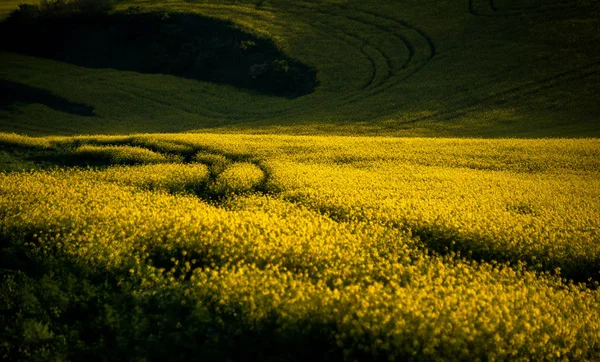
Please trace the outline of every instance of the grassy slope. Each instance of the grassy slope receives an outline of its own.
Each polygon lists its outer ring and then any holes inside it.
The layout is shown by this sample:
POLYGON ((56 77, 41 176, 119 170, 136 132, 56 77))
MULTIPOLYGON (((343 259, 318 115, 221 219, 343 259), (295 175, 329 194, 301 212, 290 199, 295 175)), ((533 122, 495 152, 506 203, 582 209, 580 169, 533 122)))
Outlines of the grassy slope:
MULTIPOLYGON (((513 137, 566 136, 595 136, 600 129, 597 125, 599 66, 598 6, 582 0, 539 6, 531 0, 531 8, 520 9, 518 3, 507 0, 494 2, 496 10, 483 0, 467 2, 409 1, 400 3, 389 1, 343 1, 311 2, 277 0, 263 2, 175 1, 139 2, 142 7, 194 12, 233 20, 243 26, 271 36, 288 54, 316 67, 321 85, 315 93, 294 101, 257 95, 227 87, 159 75, 145 75, 108 69, 98 70, 85 69, 68 64, 10 54, 0 54, 0 78, 47 90, 72 102, 93 106, 96 117, 83 117, 53 110, 38 104, 20 105, 14 110, 0 112, 0 130, 35 134, 177 132, 212 128, 220 131, 383 134, 392 135, 513 137)), ((124 9, 134 2, 120 5, 124 9)))

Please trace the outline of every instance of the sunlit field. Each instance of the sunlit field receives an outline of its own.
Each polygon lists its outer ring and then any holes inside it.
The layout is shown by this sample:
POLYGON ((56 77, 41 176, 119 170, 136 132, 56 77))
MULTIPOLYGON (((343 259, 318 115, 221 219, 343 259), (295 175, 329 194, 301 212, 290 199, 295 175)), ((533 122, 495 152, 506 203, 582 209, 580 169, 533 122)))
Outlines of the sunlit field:
POLYGON ((1 37, 0 51, 0 359, 40 361, 122 360, 155 361, 600 361, 600 63, 600 5, 590 0, 357 1, 353 0, 300 1, 108 0, 47 1, 0 2, 1 37), (110 5, 95 14, 89 8, 110 5))
POLYGON ((483 359, 498 360, 554 359, 593 360, 599 358, 600 305, 599 282, 600 146, 598 140, 485 140, 223 135, 217 134, 59 137, 33 138, 3 134, 3 168, 35 167, 33 171, 5 173, 0 181, 3 238, 12 241, 3 252, 10 256, 3 282, 4 299, 10 297, 10 311, 33 318, 8 319, 7 328, 23 333, 28 343, 23 356, 47 345, 52 356, 67 356, 78 340, 77 357, 110 347, 109 357, 172 359, 175 349, 177 358, 292 359, 483 359), (72 324, 73 303, 94 324, 72 324), (113 339, 92 346, 84 333, 97 333, 113 339), (18 269, 32 262, 43 276, 22 274, 18 269))

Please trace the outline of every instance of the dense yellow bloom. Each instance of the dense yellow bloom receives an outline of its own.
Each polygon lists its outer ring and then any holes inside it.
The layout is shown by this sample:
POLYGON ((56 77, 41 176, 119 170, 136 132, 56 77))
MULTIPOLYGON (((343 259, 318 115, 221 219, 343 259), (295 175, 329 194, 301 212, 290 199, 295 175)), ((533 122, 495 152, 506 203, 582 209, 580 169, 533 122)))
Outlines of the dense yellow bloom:
POLYGON ((85 145, 75 149, 75 155, 86 157, 92 159, 96 158, 107 159, 111 162, 117 164, 132 164, 155 163, 165 162, 169 161, 169 158, 163 155, 144 148, 129 146, 103 146, 85 145))
MULTIPOLYGON (((481 359, 498 360, 552 359, 593 360, 600 357, 600 293, 592 288, 568 283, 547 273, 557 268, 578 281, 597 276, 600 254, 600 176, 600 144, 594 140, 430 140, 208 135, 139 135, 126 140, 108 137, 49 138, 34 142, 65 145, 82 142, 73 152, 80 155, 81 149, 132 150, 126 143, 148 146, 137 154, 171 157, 149 149, 161 150, 170 145, 191 158, 189 163, 166 163, 93 169, 64 169, 0 174, 0 209, 3 236, 15 239, 33 237, 36 253, 57 253, 68 260, 138 279, 140 296, 161 288, 180 287, 220 315, 233 316, 253 326, 275 320, 281 331, 301 334, 324 329, 349 355, 386 356, 394 360, 416 355, 426 359, 481 359), (212 193, 230 195, 217 203, 209 197, 212 193)), ((29 139, 18 139, 13 142, 28 144, 29 139)), ((173 148, 161 152, 177 154, 173 148)))

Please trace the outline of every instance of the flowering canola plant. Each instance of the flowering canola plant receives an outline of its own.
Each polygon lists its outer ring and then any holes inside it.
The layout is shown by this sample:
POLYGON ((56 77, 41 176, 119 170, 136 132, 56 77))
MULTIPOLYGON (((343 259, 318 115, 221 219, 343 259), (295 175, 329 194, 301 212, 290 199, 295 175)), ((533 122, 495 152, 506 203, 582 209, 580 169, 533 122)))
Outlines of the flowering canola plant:
MULTIPOLYGON (((222 341, 237 340, 244 351, 263 358, 279 348, 301 354, 308 343, 332 360, 598 360, 600 356, 600 296, 598 287, 600 258, 600 143, 596 140, 482 140, 184 134, 164 135, 53 137, 37 139, 1 134, 3 147, 36 147, 51 152, 58 149, 86 159, 87 151, 133 152, 137 165, 120 165, 122 158, 109 158, 103 167, 54 167, 0 174, 0 213, 2 238, 22 247, 34 263, 72 264, 86 269, 92 276, 112 279, 144 313, 132 317, 114 315, 108 320, 128 325, 114 348, 127 348, 130 338, 160 334, 179 348, 211 348, 212 353, 227 353, 222 341), (160 323, 148 317, 155 308, 180 308, 160 323), (191 335, 193 347, 173 337, 191 335), (255 344, 256 339, 270 341, 266 347, 255 344)), ((57 339, 61 330, 53 323, 65 312, 58 308, 55 316, 44 322, 51 339, 57 339)), ((4 281, 17 280, 17 274, 4 273, 4 281)))

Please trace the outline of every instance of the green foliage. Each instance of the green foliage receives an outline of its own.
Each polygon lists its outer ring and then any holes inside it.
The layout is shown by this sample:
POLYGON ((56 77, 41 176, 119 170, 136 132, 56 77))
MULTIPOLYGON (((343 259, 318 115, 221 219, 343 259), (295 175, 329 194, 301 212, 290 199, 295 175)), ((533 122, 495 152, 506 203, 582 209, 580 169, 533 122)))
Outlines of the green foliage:
POLYGON ((40 17, 41 15, 40 7, 38 5, 26 4, 19 4, 18 9, 11 12, 9 16, 10 21, 14 21, 16 20, 20 22, 27 23, 31 23, 40 17))
POLYGON ((33 25, 33 21, 51 18, 64 18, 72 16, 90 16, 105 15, 114 9, 114 0, 41 0, 36 4, 32 4, 20 3, 17 9, 11 12, 8 18, 9 22, 22 22, 29 25, 33 25))
POLYGON ((77 5, 80 12, 84 14, 102 14, 110 12, 114 7, 114 0, 76 0, 77 5))
POLYGON ((112 10, 114 6, 114 0, 41 0, 39 4, 40 16, 45 17, 62 17, 62 18, 75 15, 84 15, 82 16, 93 15, 106 14, 112 10))
MULTIPOLYGON (((493 11, 490 1, 454 2, 427 1, 403 3, 387 0, 364 2, 321 1, 317 2, 278 0, 266 2, 248 1, 176 1, 164 2, 123 2, 116 9, 123 12, 132 6, 137 17, 147 13, 172 14, 168 22, 174 22, 177 13, 195 14, 230 22, 235 26, 268 39, 286 56, 251 60, 250 53, 259 48, 243 41, 260 42, 253 38, 238 37, 238 42, 232 41, 232 53, 248 57, 249 62, 239 69, 239 75, 251 81, 250 66, 266 64, 267 71, 275 60, 287 60, 290 68, 281 67, 280 75, 294 83, 293 67, 287 56, 315 69, 318 85, 314 92, 292 101, 232 87, 230 83, 211 83, 157 74, 138 74, 139 67, 126 70, 81 68, 63 59, 57 61, 5 52, 0 57, 0 77, 7 81, 46 90, 72 103, 88 105, 100 121, 49 106, 45 103, 14 102, 8 110, 0 109, 0 130, 33 134, 174 132, 209 129, 227 132, 424 136, 489 137, 584 137, 598 135, 597 115, 600 111, 594 93, 599 79, 599 8, 597 2, 563 1, 496 1, 499 11, 493 11)), ((144 53, 156 48, 156 61, 148 62, 159 67, 163 58, 177 68, 183 56, 160 58, 167 48, 149 44, 143 46, 144 53)), ((200 63, 209 61, 215 54, 200 55, 200 63)), ((123 39, 107 42, 109 51, 123 39)), ((272 87, 275 79, 260 79, 272 87)), ((175 54, 185 54, 183 46, 175 54)))
MULTIPOLYGON (((172 13, 161 11, 143 12, 132 6, 126 11, 107 15, 110 9, 103 5, 111 4, 92 0, 65 1, 61 0, 43 1, 40 5, 24 5, 11 16, 0 28, 15 35, 2 44, 2 49, 40 57, 44 57, 92 68, 109 68, 155 74, 169 74, 181 77, 228 84, 269 94, 294 98, 313 92, 315 84, 315 72, 309 67, 286 56, 268 39, 258 37, 235 27, 230 23, 187 13, 172 13), (251 73, 256 62, 268 65, 259 78, 251 73)), ((28 96, 39 103, 45 104, 41 90, 35 94, 26 88, 20 97, 12 96, 14 102, 28 96)), ((25 88, 24 84, 7 83, 5 87, 25 88)), ((58 110, 69 111, 74 105, 65 104, 58 110)), ((0 93, 0 99, 10 97, 0 93)))

